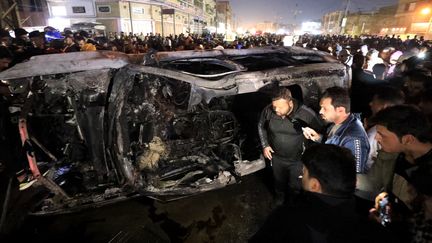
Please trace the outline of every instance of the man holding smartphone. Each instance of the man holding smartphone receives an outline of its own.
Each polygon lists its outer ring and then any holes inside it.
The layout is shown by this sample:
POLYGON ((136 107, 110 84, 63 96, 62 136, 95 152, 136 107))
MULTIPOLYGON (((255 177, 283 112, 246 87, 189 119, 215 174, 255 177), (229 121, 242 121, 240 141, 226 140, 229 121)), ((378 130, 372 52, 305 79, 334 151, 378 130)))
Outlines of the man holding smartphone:
MULTIPOLYGON (((402 222, 392 222, 396 224, 404 223, 404 219, 413 213, 417 213, 419 207, 418 203, 421 198, 430 204, 432 201, 428 198, 431 193, 432 177, 430 176, 432 169, 432 147, 431 126, 426 116, 419 110, 413 106, 403 105, 397 105, 382 110, 377 113, 373 120, 377 127, 377 133, 376 138, 381 147, 384 152, 399 153, 394 166, 393 173, 389 190, 378 195, 375 200, 376 202, 375 208, 370 210, 372 216, 380 216, 378 219, 382 222, 383 218, 379 213, 382 208, 381 204, 386 197, 396 198, 391 202, 392 216, 398 215, 394 218, 402 222)), ((396 234, 405 242, 410 242, 412 239, 408 232, 397 230, 396 234)), ((426 204, 426 212, 431 216, 432 206, 426 204)), ((430 238, 430 231, 423 236, 429 236, 429 239, 421 242, 429 242, 430 238)), ((429 223, 423 226, 429 225, 430 229, 430 216, 429 223)))

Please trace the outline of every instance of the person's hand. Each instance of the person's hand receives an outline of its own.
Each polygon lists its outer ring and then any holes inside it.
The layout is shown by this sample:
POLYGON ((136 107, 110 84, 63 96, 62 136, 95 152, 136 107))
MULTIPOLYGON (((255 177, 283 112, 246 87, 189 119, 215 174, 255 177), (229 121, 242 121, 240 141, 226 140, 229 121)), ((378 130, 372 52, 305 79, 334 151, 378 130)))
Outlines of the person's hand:
POLYGON ((376 208, 371 208, 369 211, 369 219, 378 223, 382 223, 381 222, 378 211, 376 208))
POLYGON ((263 149, 263 153, 264 157, 270 160, 272 160, 272 153, 274 153, 273 149, 269 146, 268 146, 263 149))
POLYGON ((316 132, 316 131, 308 127, 304 128, 302 128, 303 132, 303 134, 307 140, 308 139, 311 140, 315 142, 319 141, 321 139, 321 135, 316 132))
POLYGON ((376 222, 381 223, 381 220, 379 216, 379 209, 380 201, 384 199, 384 198, 388 196, 388 193, 386 192, 381 192, 375 199, 375 206, 369 210, 369 218, 376 222))

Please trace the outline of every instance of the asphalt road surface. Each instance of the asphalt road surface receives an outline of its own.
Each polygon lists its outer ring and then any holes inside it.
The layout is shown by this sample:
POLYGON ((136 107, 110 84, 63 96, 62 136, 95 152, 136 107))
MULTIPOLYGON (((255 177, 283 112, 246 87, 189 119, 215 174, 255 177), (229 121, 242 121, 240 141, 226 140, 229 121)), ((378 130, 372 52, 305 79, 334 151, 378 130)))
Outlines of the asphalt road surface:
POLYGON ((147 198, 135 199, 95 209, 91 209, 72 214, 56 216, 36 216, 27 217, 18 230, 8 236, 8 241, 23 242, 30 240, 34 242, 181 242, 246 242, 258 229, 275 205, 269 185, 268 171, 263 171, 244 177, 241 183, 229 186, 222 189, 197 195, 171 202, 163 203, 147 198))

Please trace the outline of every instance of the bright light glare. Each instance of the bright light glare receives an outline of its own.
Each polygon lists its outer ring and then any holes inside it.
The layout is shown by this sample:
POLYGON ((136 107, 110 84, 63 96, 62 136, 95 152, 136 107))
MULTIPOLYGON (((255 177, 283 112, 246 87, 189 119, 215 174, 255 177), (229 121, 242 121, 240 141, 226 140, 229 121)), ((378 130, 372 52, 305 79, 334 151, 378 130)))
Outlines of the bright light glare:
POLYGON ((215 33, 216 31, 216 27, 214 26, 210 26, 206 28, 208 29, 210 33, 215 33))
POLYGON ((421 10, 421 14, 426 15, 431 13, 431 9, 429 8, 425 8, 421 10))
POLYGON ((285 29, 281 28, 277 30, 276 33, 276 34, 281 35, 288 33, 287 32, 285 29))
POLYGON ((48 21, 48 25, 60 30, 62 30, 67 27, 70 27, 71 23, 69 19, 62 18, 56 17, 52 18, 49 18, 48 21))
POLYGON ((284 46, 293 46, 295 44, 294 37, 295 36, 288 36, 288 35, 284 37, 283 40, 284 46))
POLYGON ((226 30, 225 23, 218 23, 218 27, 217 32, 220 33, 225 33, 226 30))
POLYGON ((317 22, 303 22, 301 27, 301 31, 304 35, 304 33, 309 33, 315 35, 321 34, 321 23, 317 22))
POLYGON ((65 16, 67 15, 66 6, 52 6, 51 11, 52 11, 52 15, 56 17, 59 16, 65 16))
POLYGON ((244 28, 240 27, 238 27, 236 31, 238 33, 236 34, 243 35, 245 32, 244 28))
POLYGON ((426 57, 426 53, 424 52, 420 52, 417 56, 418 58, 422 58, 422 59, 426 57))

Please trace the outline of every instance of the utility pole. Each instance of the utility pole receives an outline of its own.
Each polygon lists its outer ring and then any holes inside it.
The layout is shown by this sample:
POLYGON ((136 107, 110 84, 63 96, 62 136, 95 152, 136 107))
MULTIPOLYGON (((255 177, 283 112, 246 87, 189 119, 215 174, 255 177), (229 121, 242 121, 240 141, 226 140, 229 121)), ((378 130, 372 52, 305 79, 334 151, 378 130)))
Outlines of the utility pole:
POLYGON ((225 3, 225 38, 226 38, 228 31, 228 3, 225 3))
POLYGON ((131 3, 129 0, 128 4, 129 2, 129 10, 130 24, 131 28, 130 29, 132 33, 133 36, 134 32, 133 27, 132 10, 131 3))
POLYGON ((299 3, 296 3, 295 8, 295 9, 291 11, 294 17, 294 21, 296 22, 297 18, 298 15, 302 13, 302 10, 299 9, 298 4, 299 3))
POLYGON ((347 20, 348 11, 350 6, 351 0, 346 0, 346 5, 344 13, 341 24, 340 34, 344 34, 344 32, 347 20))
POLYGON ((176 21, 175 10, 172 16, 173 16, 173 27, 174 37, 176 34, 176 21))
POLYGON ((298 23, 297 22, 297 16, 303 12, 301 11, 303 10, 299 9, 298 3, 296 3, 295 6, 294 10, 291 10, 292 16, 293 14, 294 21, 294 23, 293 21, 295 27, 294 28, 296 27, 298 23))
POLYGON ((218 18, 218 12, 217 1, 216 3, 216 17, 215 15, 216 21, 215 20, 216 28, 216 35, 217 37, 218 29, 218 21, 219 23, 218 18))
POLYGON ((163 13, 163 8, 164 7, 160 6, 161 18, 161 33, 163 38, 164 36, 164 28, 163 13))
POLYGON ((190 15, 189 12, 187 16, 189 17, 187 18, 188 24, 188 32, 191 33, 191 26, 190 22, 191 24, 190 19, 190 15))

